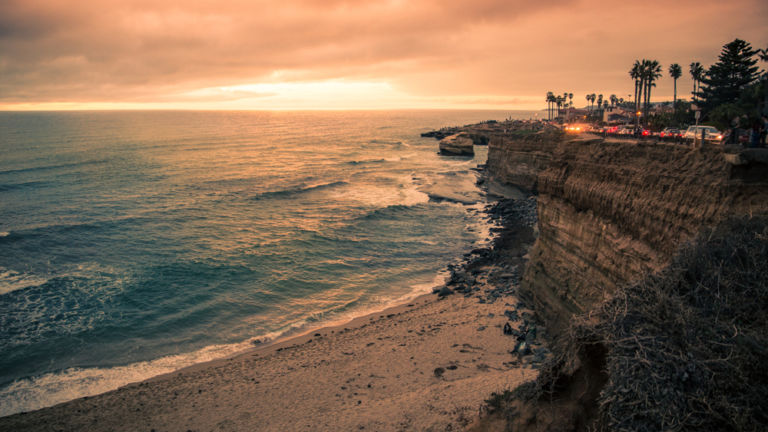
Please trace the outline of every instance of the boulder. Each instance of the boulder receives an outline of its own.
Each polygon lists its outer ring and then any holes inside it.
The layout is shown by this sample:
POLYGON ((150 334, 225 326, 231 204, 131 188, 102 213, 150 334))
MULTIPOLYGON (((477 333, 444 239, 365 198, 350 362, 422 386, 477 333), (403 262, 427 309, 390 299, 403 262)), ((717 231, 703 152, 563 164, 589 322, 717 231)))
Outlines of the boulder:
POLYGON ((441 154, 445 155, 466 156, 470 156, 474 155, 473 144, 473 140, 463 133, 458 133, 442 139, 439 143, 439 149, 441 154))

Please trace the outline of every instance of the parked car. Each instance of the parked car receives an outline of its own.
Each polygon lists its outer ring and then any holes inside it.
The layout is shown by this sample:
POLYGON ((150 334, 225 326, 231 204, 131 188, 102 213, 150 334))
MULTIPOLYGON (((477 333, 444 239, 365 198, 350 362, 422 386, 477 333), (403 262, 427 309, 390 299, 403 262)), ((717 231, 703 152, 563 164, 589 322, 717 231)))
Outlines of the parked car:
POLYGON ((584 132, 588 132, 592 129, 589 125, 585 124, 567 124, 563 126, 566 133, 571 133, 576 134, 584 132))
POLYGON ((616 133, 619 135, 627 136, 631 136, 635 134, 635 127, 630 125, 626 125, 624 126, 620 126, 617 131, 616 133))
POLYGON ((683 135, 683 139, 687 142, 692 142, 696 139, 702 138, 702 134, 705 141, 713 142, 717 142, 719 143, 722 139, 722 133, 712 126, 700 125, 696 126, 689 126, 683 135))
POLYGON ((617 133, 620 135, 632 137, 646 137, 651 136, 651 131, 647 129, 641 127, 637 128, 633 125, 626 125, 620 127, 617 133))
POLYGON ((663 139, 665 138, 667 139, 671 139, 678 138, 682 137, 682 132, 677 128, 671 127, 667 127, 660 132, 659 137, 663 139))

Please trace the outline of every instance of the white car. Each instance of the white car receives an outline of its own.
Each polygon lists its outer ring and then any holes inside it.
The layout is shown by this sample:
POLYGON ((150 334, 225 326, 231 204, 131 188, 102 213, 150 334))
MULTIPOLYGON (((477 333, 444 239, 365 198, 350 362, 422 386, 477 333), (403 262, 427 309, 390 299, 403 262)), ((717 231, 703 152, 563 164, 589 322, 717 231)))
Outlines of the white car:
POLYGON ((683 139, 687 142, 692 142, 696 139, 701 139, 703 132, 703 137, 705 141, 716 142, 720 142, 722 139, 722 133, 712 126, 699 125, 697 126, 689 126, 687 130, 683 133, 683 139))

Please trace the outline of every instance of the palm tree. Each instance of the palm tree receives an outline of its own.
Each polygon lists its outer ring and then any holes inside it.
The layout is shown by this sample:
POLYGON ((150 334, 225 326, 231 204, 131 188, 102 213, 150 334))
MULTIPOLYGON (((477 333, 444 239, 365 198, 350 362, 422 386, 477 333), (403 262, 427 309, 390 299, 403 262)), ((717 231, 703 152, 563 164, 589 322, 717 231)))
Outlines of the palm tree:
POLYGON ((589 95, 590 100, 591 104, 591 106, 590 113, 593 109, 594 103, 596 100, 596 94, 593 93, 589 95))
POLYGON ((597 97, 597 103, 598 109, 600 112, 600 118, 602 118, 602 113, 603 99, 603 95, 601 94, 600 93, 597 97))
POLYGON ((546 95, 547 108, 548 120, 552 120, 552 107, 554 103, 555 100, 553 92, 549 91, 546 95))
POLYGON ((610 102, 611 106, 611 111, 616 106, 618 102, 618 98, 615 94, 611 94, 609 97, 610 102))
POLYGON ((682 69, 678 63, 672 63, 669 68, 669 75, 673 78, 674 82, 673 105, 673 109, 676 109, 676 80, 682 76, 682 69))
POLYGON ((644 72, 645 91, 644 110, 644 114, 647 119, 649 113, 651 93, 651 89, 656 86, 655 81, 662 76, 662 68, 658 61, 654 60, 644 60, 645 65, 644 72))
POLYGON ((693 79, 693 93, 692 91, 694 102, 697 102, 697 95, 700 81, 703 76, 704 72, 703 66, 698 62, 692 62, 690 65, 689 72, 693 79))
POLYGON ((642 79, 643 75, 642 73, 643 67, 642 63, 638 60, 636 60, 629 72, 631 78, 634 79, 635 83, 634 99, 635 101, 635 111, 639 111, 639 99, 642 87, 642 79))

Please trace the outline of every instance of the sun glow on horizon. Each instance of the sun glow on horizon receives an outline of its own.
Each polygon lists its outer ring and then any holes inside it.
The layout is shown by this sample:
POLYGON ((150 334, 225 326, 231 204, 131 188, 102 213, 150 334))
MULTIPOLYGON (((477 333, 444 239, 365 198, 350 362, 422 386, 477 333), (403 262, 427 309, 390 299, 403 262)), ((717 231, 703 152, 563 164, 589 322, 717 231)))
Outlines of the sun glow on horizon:
POLYGON ((337 80, 259 83, 209 87, 159 96, 156 101, 94 102, 53 102, 0 104, 1 111, 119 110, 186 109, 199 110, 365 110, 400 109, 539 109, 539 101, 496 96, 478 97, 473 95, 450 97, 427 97, 411 95, 384 81, 356 81, 335 79, 337 80))
POLYGON ((411 96, 399 91, 387 82, 366 81, 327 80, 323 81, 260 83, 205 88, 181 94, 181 99, 217 101, 227 105, 236 105, 241 108, 274 109, 360 109, 404 107, 422 107, 430 104, 428 100, 411 96))

